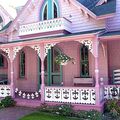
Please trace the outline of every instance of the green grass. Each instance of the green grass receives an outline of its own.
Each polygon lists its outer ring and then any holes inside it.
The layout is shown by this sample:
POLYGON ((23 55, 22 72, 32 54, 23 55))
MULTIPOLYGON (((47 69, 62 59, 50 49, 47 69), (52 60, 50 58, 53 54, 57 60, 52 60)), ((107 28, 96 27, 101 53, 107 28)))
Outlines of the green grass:
POLYGON ((79 120, 74 118, 69 118, 62 116, 58 116, 50 114, 38 112, 34 112, 36 113, 33 113, 24 117, 18 120, 79 120))

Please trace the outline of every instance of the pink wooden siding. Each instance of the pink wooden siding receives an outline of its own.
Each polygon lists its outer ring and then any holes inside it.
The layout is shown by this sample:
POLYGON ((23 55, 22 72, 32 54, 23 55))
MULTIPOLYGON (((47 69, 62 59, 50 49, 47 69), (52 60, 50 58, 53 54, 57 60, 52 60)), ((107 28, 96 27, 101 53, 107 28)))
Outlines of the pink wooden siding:
POLYGON ((117 31, 120 30, 120 1, 119 0, 115 0, 117 1, 116 10, 116 15, 114 17, 107 19, 106 26, 107 30, 113 31, 113 30, 117 31))
MULTIPOLYGON (((59 0, 60 10, 60 17, 64 17, 71 21, 72 23, 72 32, 74 33, 79 32, 92 30, 97 29, 105 28, 105 20, 96 20, 90 17, 88 17, 80 10, 70 3, 70 4, 66 1, 59 0)), ((19 18, 18 25, 22 24, 26 24, 30 23, 37 22, 40 20, 40 8, 42 4, 42 1, 40 1, 34 6, 36 7, 33 7, 29 8, 31 7, 26 8, 19 18)), ((11 39, 16 40, 17 37, 18 39, 18 29, 16 32, 15 30, 13 34, 10 38, 9 36, 9 41, 11 41, 11 39)))
POLYGON ((103 79, 104 84, 107 84, 108 82, 108 62, 107 49, 107 44, 105 43, 102 44, 104 45, 100 44, 99 47, 99 67, 100 73, 99 71, 100 80, 103 79))
POLYGON ((108 55, 108 59, 109 61, 108 60, 109 68, 109 78, 112 79, 113 70, 118 69, 120 69, 120 41, 113 40, 115 41, 110 41, 108 44, 108 48, 109 50, 108 55))
POLYGON ((20 90, 25 91, 33 92, 37 90, 37 82, 38 84, 37 80, 38 81, 37 77, 38 79, 37 74, 38 74, 37 67, 37 56, 36 52, 32 49, 28 47, 25 47, 24 49, 26 57, 26 70, 25 79, 23 79, 19 78, 19 53, 17 56, 15 60, 15 62, 14 66, 16 71, 13 72, 15 72, 14 76, 15 80, 15 84, 17 85, 14 85, 20 89, 20 90))

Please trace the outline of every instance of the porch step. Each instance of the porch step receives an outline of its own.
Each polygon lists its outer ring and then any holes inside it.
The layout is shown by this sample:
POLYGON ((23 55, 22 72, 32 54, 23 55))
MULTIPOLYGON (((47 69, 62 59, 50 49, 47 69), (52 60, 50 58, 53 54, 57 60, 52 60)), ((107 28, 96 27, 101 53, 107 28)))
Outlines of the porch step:
POLYGON ((16 101, 16 105, 19 106, 31 107, 36 108, 36 107, 40 107, 41 103, 41 101, 39 100, 31 100, 21 99, 15 98, 14 100, 16 101))

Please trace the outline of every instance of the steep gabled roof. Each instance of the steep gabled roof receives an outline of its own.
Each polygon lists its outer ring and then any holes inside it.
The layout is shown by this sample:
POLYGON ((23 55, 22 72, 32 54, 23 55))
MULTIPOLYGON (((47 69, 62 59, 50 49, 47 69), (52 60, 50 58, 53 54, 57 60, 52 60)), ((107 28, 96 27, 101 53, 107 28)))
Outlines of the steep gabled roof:
POLYGON ((101 5, 97 5, 97 3, 101 0, 76 0, 83 5, 93 13, 97 16, 100 16, 114 13, 116 12, 116 0, 107 0, 107 2, 101 5))
POLYGON ((0 31, 1 32, 5 30, 11 25, 12 21, 9 22, 9 23, 4 26, 3 27, 0 31))

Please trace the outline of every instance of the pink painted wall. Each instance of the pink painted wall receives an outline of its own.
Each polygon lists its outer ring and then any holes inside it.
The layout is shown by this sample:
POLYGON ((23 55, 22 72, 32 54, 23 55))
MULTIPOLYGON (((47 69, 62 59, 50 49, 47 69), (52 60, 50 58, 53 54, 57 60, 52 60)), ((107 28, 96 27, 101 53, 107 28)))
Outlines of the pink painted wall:
POLYGON ((104 84, 108 84, 108 62, 107 49, 107 44, 105 41, 104 43, 100 43, 99 48, 99 76, 100 78, 99 79, 103 78, 103 80, 104 84))
POLYGON ((120 41, 114 40, 113 41, 109 41, 108 44, 108 58, 109 62, 108 60, 109 68, 109 76, 110 80, 112 80, 113 70, 118 69, 120 69, 120 41))
MULTIPOLYGON (((72 64, 72 62, 69 62, 67 65, 63 66, 63 82, 64 86, 73 86, 73 78, 76 77, 80 77, 80 50, 81 44, 77 42, 62 42, 64 43, 60 43, 57 45, 63 52, 64 53, 69 56, 75 59, 75 64, 72 64)), ((89 60, 90 60, 89 64, 90 76, 92 77, 94 73, 94 64, 93 59, 94 59, 91 53, 89 53, 89 60)))
POLYGON ((27 47, 23 48, 23 49, 25 52, 26 61, 26 65, 25 78, 23 79, 19 77, 19 55, 18 53, 15 59, 14 66, 14 75, 15 87, 16 87, 21 90, 23 91, 34 92, 37 90, 38 86, 38 78, 37 74, 38 76, 37 67, 37 55, 35 51, 31 48, 27 47))

